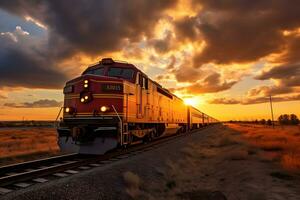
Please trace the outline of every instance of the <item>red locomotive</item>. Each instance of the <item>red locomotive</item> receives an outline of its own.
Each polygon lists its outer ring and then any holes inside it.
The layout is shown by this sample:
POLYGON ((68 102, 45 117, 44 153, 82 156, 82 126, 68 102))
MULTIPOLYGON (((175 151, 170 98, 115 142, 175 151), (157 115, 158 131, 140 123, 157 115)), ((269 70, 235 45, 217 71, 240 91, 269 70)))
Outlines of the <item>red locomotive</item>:
POLYGON ((133 65, 128 63, 116 61, 110 58, 104 58, 98 63, 89 67, 83 72, 81 76, 67 82, 64 88, 64 108, 63 117, 58 128, 59 145, 62 150, 82 153, 95 154, 102 154, 111 149, 132 144, 136 142, 146 141, 150 141, 165 134, 174 134, 179 132, 183 132, 218 122, 215 119, 190 106, 186 105, 182 100, 154 81, 133 65))

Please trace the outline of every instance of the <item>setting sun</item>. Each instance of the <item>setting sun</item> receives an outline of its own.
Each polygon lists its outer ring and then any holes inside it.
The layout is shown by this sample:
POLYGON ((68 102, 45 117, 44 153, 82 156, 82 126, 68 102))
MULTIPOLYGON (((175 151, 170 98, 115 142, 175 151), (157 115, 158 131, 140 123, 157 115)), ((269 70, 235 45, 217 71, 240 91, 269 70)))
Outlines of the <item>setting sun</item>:
POLYGON ((202 101, 198 98, 194 97, 190 98, 184 98, 184 102, 186 105, 190 105, 195 107, 199 105, 201 102, 202 101))

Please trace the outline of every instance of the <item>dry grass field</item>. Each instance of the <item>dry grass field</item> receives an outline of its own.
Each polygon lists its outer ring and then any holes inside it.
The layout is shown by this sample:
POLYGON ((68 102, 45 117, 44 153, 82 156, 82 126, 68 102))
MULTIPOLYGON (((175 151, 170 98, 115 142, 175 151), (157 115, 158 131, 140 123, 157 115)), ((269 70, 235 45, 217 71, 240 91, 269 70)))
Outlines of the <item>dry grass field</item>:
POLYGON ((252 145, 263 150, 267 159, 278 160, 281 164, 284 169, 295 172, 300 172, 300 126, 277 126, 274 128, 261 125, 245 124, 231 124, 227 124, 230 128, 234 129, 242 133, 244 138, 252 145))
POLYGON ((58 151, 56 130, 53 128, 7 128, 3 129, 0 129, 0 165, 2 165, 10 163, 21 162, 26 160, 30 160, 43 157, 46 157, 50 155, 55 155, 59 153, 58 151))

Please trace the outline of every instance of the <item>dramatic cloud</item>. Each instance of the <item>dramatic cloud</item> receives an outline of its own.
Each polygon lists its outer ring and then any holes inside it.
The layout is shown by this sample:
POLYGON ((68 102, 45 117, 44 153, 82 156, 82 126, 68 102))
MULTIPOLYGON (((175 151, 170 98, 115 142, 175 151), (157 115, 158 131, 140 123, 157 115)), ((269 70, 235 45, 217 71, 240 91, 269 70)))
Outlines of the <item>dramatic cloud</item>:
POLYGON ((263 71, 260 75, 255 78, 259 80, 275 79, 282 80, 282 85, 289 86, 300 86, 300 64, 291 64, 289 65, 283 65, 274 67, 267 71, 263 71))
POLYGON ((170 76, 168 75, 158 75, 155 77, 156 79, 157 80, 170 79, 170 76))
POLYGON ((295 63, 299 63, 300 59, 299 57, 300 51, 300 27, 298 27, 294 30, 289 31, 285 31, 285 46, 283 51, 280 56, 275 59, 275 61, 282 63, 288 63, 290 64, 295 63))
POLYGON ((185 17, 181 19, 178 19, 180 20, 174 22, 175 29, 176 35, 179 40, 183 39, 184 40, 188 40, 192 41, 200 39, 199 38, 199 27, 197 27, 197 18, 195 17, 185 17))
POLYGON ((256 77, 256 79, 261 80, 265 80, 273 78, 273 79, 277 79, 290 78, 294 76, 300 76, 300 64, 295 64, 297 65, 283 65, 274 67, 267 71, 263 71, 261 74, 256 77))
POLYGON ((8 107, 17 108, 41 108, 56 107, 60 107, 62 106, 62 102, 59 102, 55 100, 43 99, 40 100, 32 102, 25 102, 20 104, 12 103, 6 103, 2 106, 8 107))
POLYGON ((174 39, 171 31, 168 31, 165 36, 164 38, 160 39, 156 39, 150 40, 150 45, 152 45, 156 51, 157 52, 162 54, 167 52, 174 48, 174 39))
POLYGON ((273 79, 277 81, 277 85, 273 86, 260 86, 256 88, 251 89, 248 93, 250 96, 265 95, 275 95, 296 92, 300 91, 300 65, 298 64, 288 64, 284 65, 276 66, 268 70, 264 71, 262 71, 260 75, 256 76, 255 78, 259 80, 266 80, 273 79))
POLYGON ((254 88, 250 89, 247 94, 248 94, 249 97, 258 96, 265 96, 276 95, 289 93, 293 92, 293 89, 289 87, 285 87, 280 85, 278 86, 261 86, 254 88))
POLYGON ((203 8, 198 16, 198 20, 194 20, 193 27, 197 27, 206 43, 204 50, 196 54, 194 60, 196 67, 200 67, 204 63, 212 62, 220 64, 226 64, 234 62, 238 63, 243 62, 252 62, 276 52, 280 51, 284 48, 286 41, 283 31, 300 27, 300 6, 294 6, 298 4, 297 0, 288 2, 281 0, 270 0, 254 1, 246 0, 242 1, 236 0, 210 1, 212 0, 195 0, 193 4, 200 4, 203 8))
POLYGON ((50 32, 50 40, 53 46, 62 48, 69 51, 82 51, 89 54, 97 55, 104 52, 108 52, 121 49, 126 42, 130 42, 139 41, 142 36, 150 36, 153 32, 156 23, 163 15, 163 11, 176 5, 176 1, 170 0, 163 1, 137 0, 128 0, 120 1, 116 0, 108 1, 101 1, 93 0, 86 2, 79 0, 68 0, 62 1, 58 0, 40 1, 16 1, 4 0, 0 2, 0 7, 21 16, 29 16, 40 21, 48 27, 50 32), (57 38, 63 39, 58 41, 57 38))
POLYGON ((21 27, 17 26, 15 31, 11 32, 1 33, 0 38, 0 88, 5 86, 14 87, 42 88, 47 88, 49 89, 62 87, 64 82, 68 78, 64 74, 54 67, 55 63, 45 55, 43 50, 40 50, 36 43, 38 42, 30 36, 28 32, 24 31, 21 27))
POLYGON ((182 82, 194 82, 199 80, 206 74, 202 70, 196 69, 191 66, 184 64, 177 69, 173 70, 173 74, 174 73, 177 80, 177 81, 182 82))
POLYGON ((171 57, 171 62, 167 65, 166 69, 170 70, 174 69, 176 62, 176 58, 173 54, 171 57))
POLYGON ((213 73, 204 78, 204 79, 189 86, 180 88, 177 90, 183 90, 187 92, 188 93, 194 94, 213 93, 223 91, 229 89, 235 84, 238 82, 236 81, 225 81, 221 79, 221 75, 217 73, 213 73))
POLYGON ((209 103, 214 104, 226 104, 224 105, 229 104, 238 104, 241 102, 235 99, 223 98, 215 98, 217 99, 213 99, 209 101, 209 103))
MULTIPOLYGON (((265 103, 270 101, 270 98, 268 97, 258 97, 254 98, 249 98, 242 100, 240 100, 232 98, 218 98, 210 100, 209 103, 214 104, 240 104, 245 105, 254 104, 265 103)), ((277 97, 272 97, 272 101, 275 102, 293 101, 297 101, 300 100, 300 94, 296 94, 298 95, 281 96, 277 97)))

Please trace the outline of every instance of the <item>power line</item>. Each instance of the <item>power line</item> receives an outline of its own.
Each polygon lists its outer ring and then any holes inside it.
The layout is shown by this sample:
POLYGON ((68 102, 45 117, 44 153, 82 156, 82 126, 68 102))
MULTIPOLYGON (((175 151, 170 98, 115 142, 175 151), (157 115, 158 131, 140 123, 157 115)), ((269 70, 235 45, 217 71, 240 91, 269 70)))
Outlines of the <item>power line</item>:
POLYGON ((273 108, 272 101, 272 97, 270 94, 270 104, 272 119, 272 125, 274 129, 274 121, 273 108))

